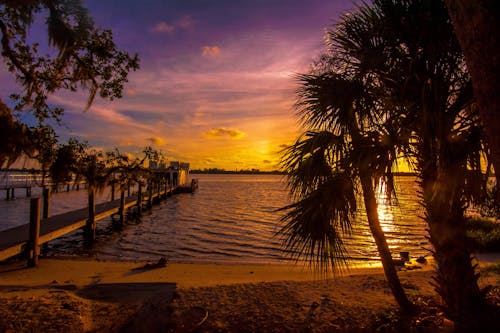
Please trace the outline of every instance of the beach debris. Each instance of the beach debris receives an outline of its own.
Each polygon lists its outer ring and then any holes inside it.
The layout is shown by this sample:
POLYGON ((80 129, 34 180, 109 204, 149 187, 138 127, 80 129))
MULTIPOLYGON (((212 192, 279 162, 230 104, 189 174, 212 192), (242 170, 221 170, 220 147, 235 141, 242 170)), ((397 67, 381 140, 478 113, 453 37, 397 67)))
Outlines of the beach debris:
POLYGON ((168 262, 168 259, 165 257, 161 257, 157 262, 153 263, 147 263, 144 265, 137 268, 134 268, 134 270, 153 269, 166 267, 168 262))
POLYGON ((311 318, 315 316, 316 312, 316 309, 321 305, 318 302, 314 301, 311 305, 308 313, 308 317, 311 318))
POLYGON ((425 256, 421 256, 417 258, 416 261, 417 262, 421 264, 423 264, 427 262, 427 258, 426 260, 425 256))
POLYGON ((401 266, 399 267, 405 266, 405 261, 401 259, 393 259, 393 262, 395 266, 401 266))

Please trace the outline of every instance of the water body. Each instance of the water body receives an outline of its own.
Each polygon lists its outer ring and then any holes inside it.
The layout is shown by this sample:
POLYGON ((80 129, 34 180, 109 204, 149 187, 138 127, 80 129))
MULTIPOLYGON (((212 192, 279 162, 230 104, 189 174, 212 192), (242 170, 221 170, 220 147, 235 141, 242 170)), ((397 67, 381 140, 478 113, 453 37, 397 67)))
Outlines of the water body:
MULTIPOLYGON (((288 257, 281 249, 281 240, 274 235, 282 226, 279 221, 282 213, 275 211, 291 202, 282 176, 270 175, 193 175, 200 180, 200 188, 193 194, 181 194, 171 197, 144 214, 141 221, 128 221, 121 232, 114 231, 109 220, 98 221, 98 239, 92 248, 85 248, 80 230, 49 244, 48 254, 62 256, 88 256, 100 259, 115 260, 156 260, 164 255, 173 262, 224 263, 286 263, 288 257)), ((425 224, 421 219, 423 212, 417 200, 417 187, 414 177, 398 177, 397 182, 399 206, 386 205, 380 199, 379 216, 393 255, 398 258, 400 251, 410 251, 412 256, 428 255, 430 246, 426 238, 425 224)), ((346 241, 349 256, 356 261, 377 260, 378 254, 367 224, 365 215, 361 205, 359 217, 353 227, 351 238, 346 241)), ((0 223, 0 230, 27 221, 28 200, 19 195, 15 201, 0 201, 0 210, 5 218, 0 223)), ((84 206, 86 201, 85 191, 53 194, 52 213, 56 214, 84 206)), ((98 196, 98 201, 109 200, 109 191, 105 191, 98 196)))

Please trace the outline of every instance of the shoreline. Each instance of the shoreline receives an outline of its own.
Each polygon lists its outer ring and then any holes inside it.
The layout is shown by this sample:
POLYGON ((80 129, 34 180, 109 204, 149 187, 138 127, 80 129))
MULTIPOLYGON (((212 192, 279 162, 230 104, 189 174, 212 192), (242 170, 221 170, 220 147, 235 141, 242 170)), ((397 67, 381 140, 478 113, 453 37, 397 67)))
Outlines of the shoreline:
MULTIPOLYGON (((384 272, 380 265, 372 267, 352 267, 336 273, 327 275, 303 265, 283 264, 261 264, 181 263, 167 263, 165 267, 145 268, 146 262, 142 261, 120 261, 98 260, 90 258, 42 258, 38 267, 28 268, 24 261, 7 263, 0 266, 0 288, 10 285, 39 286, 48 285, 54 281, 65 281, 77 286, 85 286, 96 282, 103 283, 167 282, 176 283, 178 287, 183 288, 203 287, 221 285, 267 282, 292 281, 312 281, 352 275, 380 274, 384 272)), ((429 264, 423 270, 431 269, 429 264)))
MULTIPOLYGON (((98 261, 91 258, 77 259, 43 258, 36 268, 27 268, 24 261, 0 264, 0 332, 190 332, 199 327, 202 332, 336 332, 353 331, 374 332, 384 325, 397 325, 386 318, 398 319, 397 307, 381 267, 352 268, 335 276, 325 276, 301 266, 281 265, 185 264, 168 262, 165 267, 156 267, 154 263, 134 262, 98 261)), ((434 265, 430 262, 419 269, 399 272, 400 279, 409 297, 424 307, 427 320, 417 325, 427 325, 423 329, 438 327, 444 331, 452 327, 441 312, 435 291, 430 283, 434 265)), ((499 275, 481 277, 481 286, 492 285, 498 289, 499 275)), ((409 321, 406 325, 416 325, 417 321, 409 321)))

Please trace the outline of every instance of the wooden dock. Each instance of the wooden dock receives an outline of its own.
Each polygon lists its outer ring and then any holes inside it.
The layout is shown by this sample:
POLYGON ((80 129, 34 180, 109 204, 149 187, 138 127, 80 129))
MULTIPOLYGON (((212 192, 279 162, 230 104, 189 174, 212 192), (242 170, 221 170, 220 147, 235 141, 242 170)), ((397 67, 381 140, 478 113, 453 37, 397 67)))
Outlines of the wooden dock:
MULTIPOLYGON (((89 208, 85 207, 80 209, 42 219, 39 223, 39 236, 37 240, 37 246, 67 234, 75 230, 86 227, 89 216, 89 208)), ((123 212, 121 206, 121 198, 111 201, 95 205, 94 222, 116 214, 122 213, 132 206, 138 206, 138 209, 142 209, 142 204, 145 200, 150 206, 154 202, 166 197, 175 192, 175 187, 166 187, 160 188, 158 187, 156 191, 150 190, 146 195, 132 196, 124 197, 123 212)), ((30 222, 4 231, 0 231, 0 260, 4 260, 27 251, 28 244, 30 240, 30 222)))

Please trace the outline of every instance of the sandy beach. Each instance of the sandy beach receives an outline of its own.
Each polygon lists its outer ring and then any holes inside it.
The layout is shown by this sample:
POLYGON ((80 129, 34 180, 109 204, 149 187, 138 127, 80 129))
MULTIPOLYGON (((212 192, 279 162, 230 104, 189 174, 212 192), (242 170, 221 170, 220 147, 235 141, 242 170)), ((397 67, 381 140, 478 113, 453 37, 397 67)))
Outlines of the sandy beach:
MULTIPOLYGON (((167 264, 163 267, 155 267, 154 263, 110 262, 83 260, 43 259, 37 268, 26 268, 23 262, 0 265, 0 332, 277 332, 370 332, 393 326, 396 306, 380 267, 351 269, 334 278, 326 278, 300 266, 266 265, 167 264)), ((451 324, 442 319, 433 287, 429 284, 433 265, 427 264, 416 270, 399 272, 402 282, 412 300, 432 310, 434 317, 424 320, 412 319, 412 323, 437 331, 446 331, 451 324)), ((486 274, 480 281, 482 286, 491 285, 498 295, 499 276, 486 274)))

